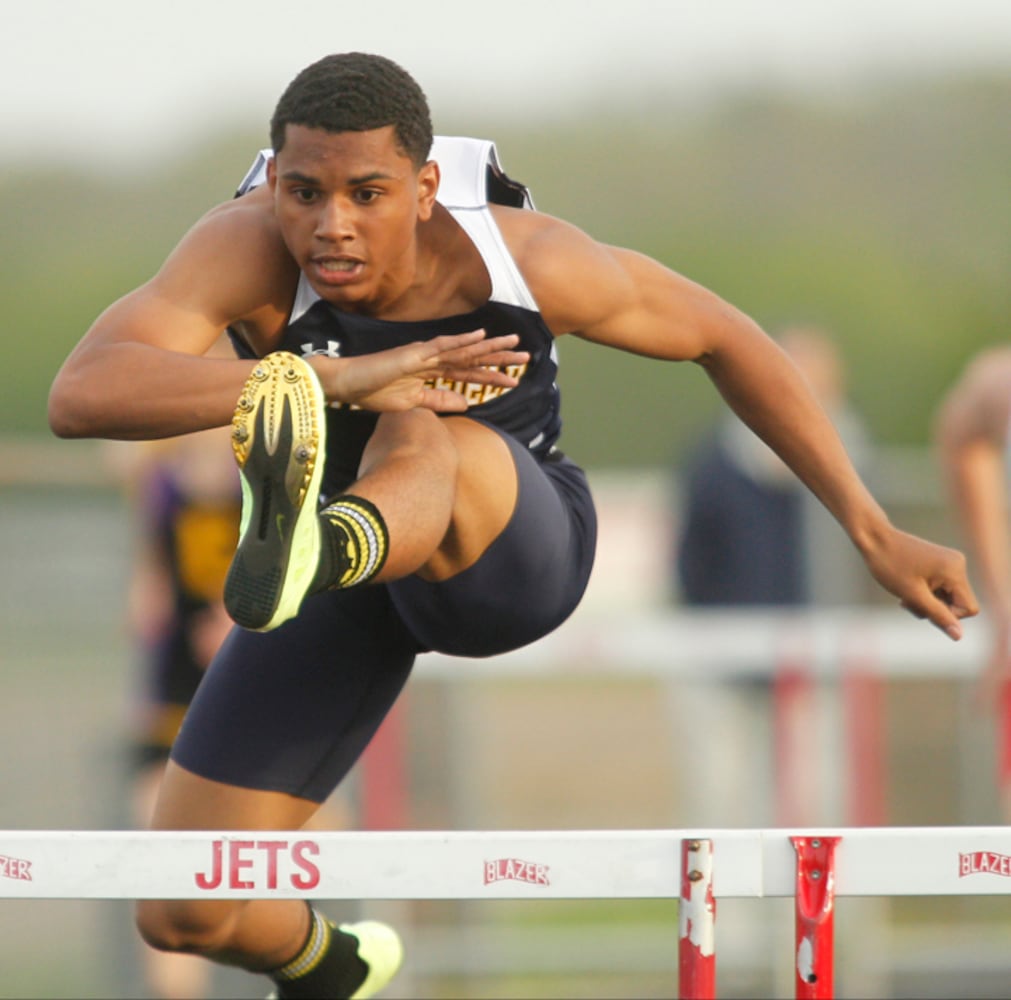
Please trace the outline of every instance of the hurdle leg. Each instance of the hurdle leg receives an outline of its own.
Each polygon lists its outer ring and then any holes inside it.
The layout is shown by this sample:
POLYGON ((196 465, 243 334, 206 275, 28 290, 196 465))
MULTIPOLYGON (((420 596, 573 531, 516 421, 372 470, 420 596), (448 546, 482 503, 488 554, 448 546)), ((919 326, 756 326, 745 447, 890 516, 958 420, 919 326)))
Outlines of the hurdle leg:
POLYGON ((712 889, 712 869, 713 845, 711 839, 682 839, 681 844, 681 885, 679 905, 679 997, 683 1000, 712 1000, 715 996, 715 900, 712 889))
POLYGON ((795 903, 796 915, 796 951, 795 955, 796 993, 797 1000, 827 1000, 833 996, 834 922, 835 875, 834 850, 841 837, 817 837, 795 836, 790 838, 797 855, 795 903))

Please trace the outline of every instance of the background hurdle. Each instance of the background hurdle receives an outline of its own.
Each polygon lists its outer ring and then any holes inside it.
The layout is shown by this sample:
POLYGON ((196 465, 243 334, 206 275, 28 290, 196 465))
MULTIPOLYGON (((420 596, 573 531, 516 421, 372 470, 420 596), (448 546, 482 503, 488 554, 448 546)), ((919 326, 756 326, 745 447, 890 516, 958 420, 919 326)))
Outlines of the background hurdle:
POLYGON ((1011 894, 1011 829, 1000 827, 929 827, 921 828, 845 828, 820 830, 646 831, 297 833, 276 831, 138 833, 118 831, 0 831, 0 899, 263 898, 396 899, 680 898, 681 997, 715 996, 715 899, 738 897, 794 897, 797 917, 797 997, 832 997, 832 917, 837 896, 950 896, 1011 894))

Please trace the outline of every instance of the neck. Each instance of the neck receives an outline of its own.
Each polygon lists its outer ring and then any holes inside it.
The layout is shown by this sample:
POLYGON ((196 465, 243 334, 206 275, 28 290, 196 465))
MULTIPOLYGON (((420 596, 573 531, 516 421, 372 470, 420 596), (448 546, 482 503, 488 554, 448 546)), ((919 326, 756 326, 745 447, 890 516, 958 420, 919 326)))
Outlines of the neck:
POLYGON ((434 319, 471 311, 486 302, 490 292, 490 282, 482 261, 471 241, 444 207, 438 204, 430 220, 419 224, 410 268, 403 273, 400 280, 390 285, 390 292, 370 314, 383 319, 410 321, 434 319))

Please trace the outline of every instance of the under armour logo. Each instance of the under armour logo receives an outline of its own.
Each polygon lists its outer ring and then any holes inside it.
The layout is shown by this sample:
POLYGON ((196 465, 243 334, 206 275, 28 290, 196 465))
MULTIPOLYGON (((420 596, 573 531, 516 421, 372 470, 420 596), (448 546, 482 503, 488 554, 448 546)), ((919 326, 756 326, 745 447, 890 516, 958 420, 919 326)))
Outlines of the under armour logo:
POLYGON ((338 341, 328 339, 326 349, 315 348, 311 342, 300 344, 304 357, 315 356, 324 356, 332 358, 336 358, 340 357, 340 346, 338 341))

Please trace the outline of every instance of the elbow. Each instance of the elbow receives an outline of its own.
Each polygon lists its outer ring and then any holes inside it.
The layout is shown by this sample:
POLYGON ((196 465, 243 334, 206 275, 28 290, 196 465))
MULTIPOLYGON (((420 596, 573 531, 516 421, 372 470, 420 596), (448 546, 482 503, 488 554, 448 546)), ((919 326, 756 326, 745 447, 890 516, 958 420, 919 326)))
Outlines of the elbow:
POLYGON ((87 417, 86 408, 66 387, 62 380, 57 379, 50 391, 47 407, 47 418, 50 429, 56 437, 64 439, 84 438, 96 435, 87 417))
POLYGON ((80 438, 87 436, 79 421, 74 419, 73 413, 69 413, 63 408, 54 404, 51 397, 48 409, 48 420, 49 428, 56 437, 66 439, 80 438))

